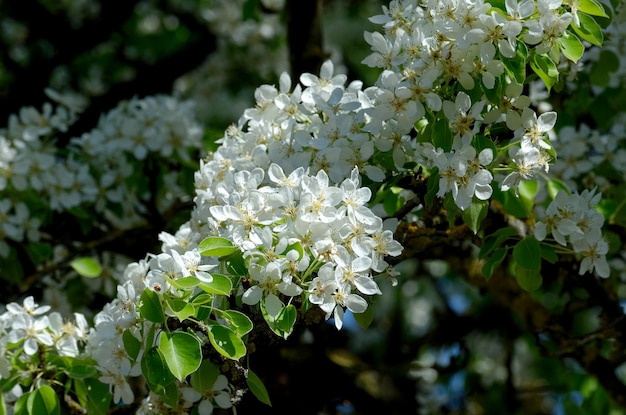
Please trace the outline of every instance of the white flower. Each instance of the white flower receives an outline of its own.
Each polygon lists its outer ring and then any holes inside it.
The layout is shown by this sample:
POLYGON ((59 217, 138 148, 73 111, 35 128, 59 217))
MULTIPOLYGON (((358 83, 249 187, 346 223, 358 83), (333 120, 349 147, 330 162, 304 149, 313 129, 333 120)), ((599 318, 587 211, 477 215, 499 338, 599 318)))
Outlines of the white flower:
POLYGON ((47 316, 36 318, 28 314, 18 314, 11 323, 12 330, 8 336, 9 343, 17 343, 24 341, 23 345, 24 351, 27 355, 34 355, 38 350, 40 344, 47 346, 54 346, 54 341, 51 335, 47 330, 49 323, 47 316))
POLYGON ((513 188, 517 196, 519 184, 522 180, 531 180, 542 170, 547 172, 548 168, 547 162, 540 149, 525 142, 522 142, 521 147, 511 147, 509 150, 509 156, 515 165, 515 170, 508 174, 501 183, 501 190, 506 191, 513 188))
POLYGON ((575 239, 572 243, 573 248, 578 255, 582 257, 579 272, 580 276, 585 273, 594 271, 595 274, 603 278, 608 278, 610 275, 610 268, 605 257, 608 252, 608 244, 601 236, 600 228, 594 228, 594 231, 590 231, 586 236, 575 239))
POLYGON ((522 115, 522 122, 524 129, 523 135, 521 139, 522 142, 530 145, 546 149, 550 149, 551 145, 546 141, 548 132, 551 131, 556 123, 557 117, 557 113, 553 111, 545 112, 538 117, 534 111, 528 108, 524 108, 522 115))
POLYGON ((439 170, 439 190, 436 196, 441 197, 450 191, 456 204, 461 210, 465 210, 471 203, 474 196, 481 200, 486 200, 490 198, 492 193, 491 183, 493 179, 492 174, 487 170, 481 167, 490 164, 493 159, 493 153, 491 149, 487 148, 482 150, 476 158, 476 150, 471 146, 466 146, 458 150, 448 153, 439 153, 435 156, 434 163, 439 170))
POLYGON ((448 101, 443 101, 443 110, 450 123, 451 128, 456 137, 460 137, 463 143, 467 144, 478 130, 479 124, 477 121, 482 121, 481 113, 484 106, 484 101, 478 101, 472 105, 470 96, 463 92, 459 92, 454 102, 448 101))

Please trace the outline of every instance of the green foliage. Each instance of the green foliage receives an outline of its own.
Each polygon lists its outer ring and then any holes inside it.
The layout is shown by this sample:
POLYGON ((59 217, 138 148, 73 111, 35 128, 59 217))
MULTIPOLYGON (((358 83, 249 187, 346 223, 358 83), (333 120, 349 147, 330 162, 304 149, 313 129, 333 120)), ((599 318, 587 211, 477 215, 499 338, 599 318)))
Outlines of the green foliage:
POLYGON ((145 289, 140 298, 138 306, 139 311, 143 317, 150 321, 157 323, 163 323, 165 319, 162 302, 158 294, 150 289, 145 289))
POLYGON ((96 259, 89 257, 82 257, 74 259, 70 262, 70 266, 77 272, 82 276, 90 278, 95 278, 99 276, 102 271, 102 267, 96 259))
POLYGON ((163 357, 170 371, 179 381, 183 381, 187 376, 197 370, 200 366, 202 359, 201 343, 195 335, 184 332, 175 332, 170 335, 166 332, 162 332, 159 344, 159 351, 163 357))
POLYGON ((269 406, 272 406, 268 392, 265 386, 260 378, 250 369, 248 369, 247 374, 246 382, 251 391, 258 400, 263 403, 269 406))
POLYGON ((247 352, 245 344, 235 331, 228 327, 217 324, 212 324, 208 326, 208 336, 211 343, 215 349, 223 356, 229 359, 238 360, 245 356, 247 352))
POLYGON ((489 208, 489 201, 485 201, 474 198, 474 199, 468 208, 462 212, 462 217, 465 224, 476 234, 477 234, 480 228, 481 223, 487 216, 489 208))
POLYGON ((211 256, 224 257, 233 254, 238 251, 238 248, 233 245, 231 241, 225 238, 219 237, 208 237, 199 243, 198 250, 201 255, 206 256, 211 256))

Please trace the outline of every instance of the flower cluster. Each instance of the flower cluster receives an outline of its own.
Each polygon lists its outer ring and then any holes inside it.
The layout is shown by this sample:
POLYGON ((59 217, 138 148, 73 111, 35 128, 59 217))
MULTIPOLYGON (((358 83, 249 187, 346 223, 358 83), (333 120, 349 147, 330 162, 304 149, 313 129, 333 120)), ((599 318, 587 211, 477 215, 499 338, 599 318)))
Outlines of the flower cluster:
MULTIPOLYGON (((290 78, 284 73, 280 79, 280 89, 266 85, 256 91, 257 106, 245 111, 238 125, 229 128, 216 151, 201 161, 195 176, 196 198, 191 217, 175 234, 161 233, 162 251, 128 267, 117 298, 95 317, 95 329, 90 338, 90 349, 103 374, 102 381, 113 386, 114 400, 127 402, 133 398, 126 378, 140 373, 141 354, 130 356, 124 348, 124 335, 133 337, 143 345, 158 342, 150 328, 153 322, 146 321, 136 306, 145 290, 178 298, 181 294, 181 281, 191 278, 196 282, 191 291, 198 292, 216 282, 217 272, 239 283, 232 290, 248 306, 260 305, 270 319, 277 319, 293 297, 301 296, 325 310, 327 319, 334 315, 336 328, 342 328, 344 309, 359 313, 366 310, 368 296, 382 294, 374 277, 391 275, 391 268, 384 257, 400 255, 402 247, 393 237, 394 221, 385 222, 367 207, 373 192, 361 184, 360 168, 372 179, 382 180, 386 173, 379 167, 369 164, 376 147, 374 137, 360 131, 367 118, 363 108, 369 108, 369 102, 357 83, 345 88, 345 75, 333 75, 333 63, 325 62, 320 77, 306 73, 292 92, 290 78), (221 259, 215 256, 204 256, 202 243, 207 237, 228 241, 241 256, 245 267, 242 278, 229 274, 221 259)), ((381 145, 390 155, 395 145, 381 145)), ((201 333, 197 333, 204 342, 209 340, 201 333)))
MULTIPOLYGON (((444 1, 440 2, 429 1, 422 4, 411 0, 391 2, 381 15, 374 16, 370 20, 384 27, 384 33, 366 33, 365 39, 372 47, 373 52, 362 63, 384 69, 378 80, 374 113, 379 114, 383 124, 392 120, 405 135, 418 120, 425 120, 430 129, 421 128, 419 141, 432 143, 439 152, 450 153, 450 142, 446 143, 445 136, 450 134, 455 142, 460 139, 464 145, 455 144, 455 153, 474 144, 471 139, 478 134, 488 134, 490 124, 504 123, 513 133, 509 149, 510 173, 501 183, 502 190, 516 189, 520 181, 534 179, 539 171, 548 171, 550 145, 545 135, 554 125, 557 113, 551 112, 538 116, 529 108, 530 100, 521 94, 525 76, 517 71, 515 56, 547 53, 556 64, 560 61, 561 48, 558 40, 576 15, 557 1, 505 1, 500 10, 485 2, 444 1), (450 85, 459 85, 471 95, 450 85), (388 111, 381 103, 386 96, 388 111)), ((443 196, 450 190, 457 205, 463 210, 472 200, 472 185, 461 192, 456 191, 463 178, 467 179, 464 166, 459 168, 463 171, 445 175, 455 180, 444 179, 438 196, 443 196)), ((482 173, 481 184, 488 187, 493 177, 482 173)), ((492 191, 485 188, 475 195, 479 198, 488 198, 492 191)))
POLYGON ((601 194, 596 194, 595 190, 569 194, 561 190, 547 208, 543 218, 535 224, 534 233, 536 239, 542 241, 550 234, 561 246, 571 245, 576 255, 582 259, 579 271, 581 275, 587 272, 595 271, 596 275, 606 278, 611 274, 606 258, 608 251, 608 244, 602 235, 603 215, 594 209, 600 198, 601 194))
MULTIPOLYGON (((83 352, 90 328, 83 314, 74 313, 74 321, 67 320, 58 311, 52 311, 50 306, 39 306, 31 295, 24 299, 22 304, 16 303, 8 303, 4 312, 0 316, 0 380, 8 380, 14 377, 32 376, 28 373, 49 370, 59 370, 58 365, 51 356, 57 356, 71 358, 79 357, 83 352)), ((17 400, 23 393, 22 388, 18 382, 5 397, 5 403, 8 396, 10 402, 17 400)), ((34 379, 37 386, 46 385, 46 380, 40 379, 37 375, 34 379)))

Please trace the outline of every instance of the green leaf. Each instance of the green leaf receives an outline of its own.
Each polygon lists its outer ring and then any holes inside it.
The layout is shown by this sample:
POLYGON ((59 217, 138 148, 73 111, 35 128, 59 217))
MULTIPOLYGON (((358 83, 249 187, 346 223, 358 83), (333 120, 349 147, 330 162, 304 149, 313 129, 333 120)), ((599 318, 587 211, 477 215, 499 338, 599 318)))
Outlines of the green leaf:
POLYGON ((0 415, 7 415, 7 411, 6 406, 4 400, 3 394, 0 394, 0 415))
POLYGON ((515 271, 515 275, 519 285, 527 291, 532 291, 536 290, 541 287, 542 283, 542 277, 538 270, 531 270, 516 264, 515 271))
POLYGON ((519 234, 515 228, 510 226, 499 229, 492 234, 486 237, 482 246, 479 252, 479 258, 484 258, 489 255, 505 241, 511 237, 519 234))
POLYGON ((452 147, 453 137, 452 132, 450 128, 450 122, 446 117, 442 117, 437 119, 434 126, 433 137, 433 145, 437 148, 442 148, 446 152, 451 151, 452 147))
POLYGON ((124 347, 128 355, 133 359, 137 359, 142 348, 142 344, 140 340, 135 337, 129 329, 125 329, 122 336, 124 347))
POLYGON ((13 414, 16 415, 30 415, 30 413, 27 406, 27 402, 32 394, 34 393, 34 391, 32 392, 26 392, 21 395, 14 404, 13 410, 13 414))
POLYGON ((578 5, 578 11, 591 15, 596 16, 608 18, 609 16, 607 15, 605 10, 601 3, 596 0, 579 0, 578 5))
POLYGON ((494 252, 485 263, 482 268, 482 273, 485 278, 489 280, 493 274, 495 270, 502 262, 506 256, 508 249, 503 247, 500 247, 494 251, 494 252))
POLYGON ((550 263, 554 264, 558 262, 559 258, 555 251, 554 247, 550 245, 542 243, 543 244, 540 244, 541 253, 541 257, 550 263))
POLYGON ((141 367, 144 378, 145 378, 149 388, 154 392, 160 395, 164 392, 164 387, 169 384, 174 382, 175 378, 171 371, 169 369, 159 349, 155 346, 146 350, 142 358, 141 367))
POLYGON ((541 268, 541 250, 539 241, 531 236, 527 236, 516 244, 513 250, 513 257, 518 265, 530 270, 539 272, 541 268))
POLYGON ((87 409, 87 413, 91 415, 106 415, 110 406, 111 396, 109 389, 109 385, 103 383, 96 379, 89 378, 87 379, 80 379, 74 380, 75 389, 80 405, 87 409))
POLYGON ((527 46, 522 42, 517 42, 516 50, 516 54, 513 58, 501 59, 501 61, 504 65, 505 69, 509 76, 515 79, 516 82, 524 86, 526 79, 526 71, 528 52, 527 46))
POLYGON ((191 374, 190 379, 191 386, 198 392, 201 393, 211 390, 220 373, 219 368, 208 360, 204 360, 201 364, 197 371, 191 374))
POLYGON ((489 201, 485 200, 481 200, 474 198, 472 202, 468 208, 462 213, 462 217, 465 224, 476 234, 480 228, 480 225, 487 215, 489 208, 489 201))
POLYGON ((97 260, 93 258, 89 257, 80 257, 75 259, 70 262, 70 266, 80 275, 89 278, 96 278, 101 274, 102 270, 101 266, 97 260))
POLYGON ((212 303, 213 299, 213 295, 211 294, 206 293, 202 292, 192 297, 191 302, 194 306, 198 306, 210 303, 212 303))
POLYGON ((248 270, 246 266, 245 261, 241 252, 237 252, 236 255, 232 255, 227 258, 224 258, 226 264, 226 268, 229 274, 240 277, 248 275, 248 270))
POLYGON ((162 332, 158 348, 172 374, 181 382, 190 374, 198 369, 202 361, 201 341, 195 336, 186 332, 175 332, 170 335, 166 332, 162 332))
POLYGON ((392 216, 396 213, 401 205, 399 201, 398 195, 391 191, 391 189, 387 189, 385 192, 385 196, 383 199, 383 205, 386 215, 392 216))
POLYGON ((234 360, 238 360, 245 355, 247 351, 245 345, 232 329, 218 324, 215 324, 208 327, 209 340, 214 347, 219 353, 228 358, 234 360))
POLYGON ((43 385, 38 388, 29 395, 26 405, 30 414, 43 415, 60 415, 61 411, 60 404, 58 397, 52 388, 47 385, 43 385))
POLYGON ((588 15, 584 13, 578 13, 579 20, 580 22, 580 26, 577 26, 572 23, 571 27, 576 34, 581 38, 596 46, 602 46, 603 40, 603 34, 602 29, 595 19, 588 15))
POLYGON ((182 299, 177 298, 173 298, 166 295, 165 298, 168 309, 170 311, 181 321, 183 321, 192 316, 196 314, 196 310, 194 306, 190 303, 182 299))
POLYGON ((235 332, 237 336, 242 337, 251 331, 253 327, 253 324, 250 318, 245 314, 241 312, 234 310, 226 310, 222 312, 222 316, 228 323, 231 329, 235 332))
POLYGON ((148 288, 146 288, 140 297, 138 306, 140 315, 150 321, 157 323, 163 323, 165 320, 165 318, 160 296, 155 292, 148 288))
POLYGON ((204 291, 210 294, 224 295, 229 296, 232 290, 232 282, 229 277, 221 274, 212 274, 213 278, 211 282, 201 282, 198 286, 204 291))
POLYGON ((173 286, 178 289, 186 291, 191 291, 199 285, 200 281, 197 277, 189 276, 188 277, 176 278, 168 278, 168 282, 173 286))
POLYGON ((276 320, 277 327, 282 331, 282 334, 285 339, 292 333, 297 317, 297 310, 293 304, 290 304, 283 308, 281 312, 278 316, 276 320))
POLYGON ((549 92, 556 81, 557 81, 559 73, 557 68, 555 64, 548 56, 544 55, 539 55, 534 52, 531 56, 529 63, 532 69, 543 81, 549 92))
POLYGON ((519 195, 520 199, 524 206, 525 211, 529 213, 532 209, 534 204, 534 200, 539 188, 537 180, 533 180, 527 181, 525 180, 520 182, 518 187, 519 195))
POLYGON ((269 394, 264 384, 261 380, 252 370, 248 368, 246 382, 250 390, 257 399, 261 402, 272 407, 270 399, 269 394))
POLYGON ((582 43, 577 36, 566 30, 558 40, 559 45, 560 44, 562 52, 566 58, 573 62, 577 62, 583 55, 585 49, 582 43))
POLYGON ((427 184, 427 192, 424 198, 427 207, 432 207, 437 194, 439 190, 439 181, 440 177, 436 168, 435 171, 428 177, 427 184))
POLYGON ((198 249, 199 253, 203 256, 211 256, 222 257, 230 255, 239 251, 237 247, 233 245, 231 241, 225 238, 219 237, 208 237, 203 240, 199 243, 198 249))

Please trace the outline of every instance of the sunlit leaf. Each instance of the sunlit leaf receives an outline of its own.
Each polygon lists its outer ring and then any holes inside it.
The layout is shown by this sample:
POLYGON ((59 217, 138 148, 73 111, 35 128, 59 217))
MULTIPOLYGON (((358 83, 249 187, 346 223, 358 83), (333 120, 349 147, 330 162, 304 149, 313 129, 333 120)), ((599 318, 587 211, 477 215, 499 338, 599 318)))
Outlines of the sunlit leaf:
POLYGON ((80 257, 71 261, 70 265, 79 275, 90 278, 95 278, 99 276, 102 272, 102 268, 100 264, 96 259, 89 257, 80 257))
POLYGON ((242 340, 238 337, 234 331, 227 327, 221 325, 215 324, 209 326, 208 331, 210 342, 219 353, 228 358, 234 360, 238 360, 246 354, 246 347, 242 340))
POLYGON ((199 243, 198 248, 199 253, 204 256, 211 256, 222 257, 233 254, 239 250, 236 246, 233 245, 231 241, 225 238, 219 237, 207 237, 199 243))
POLYGON ((186 332, 176 332, 169 334, 166 332, 162 332, 158 348, 171 372, 179 381, 183 381, 187 376, 199 368, 202 361, 202 353, 200 340, 195 336, 186 332))

